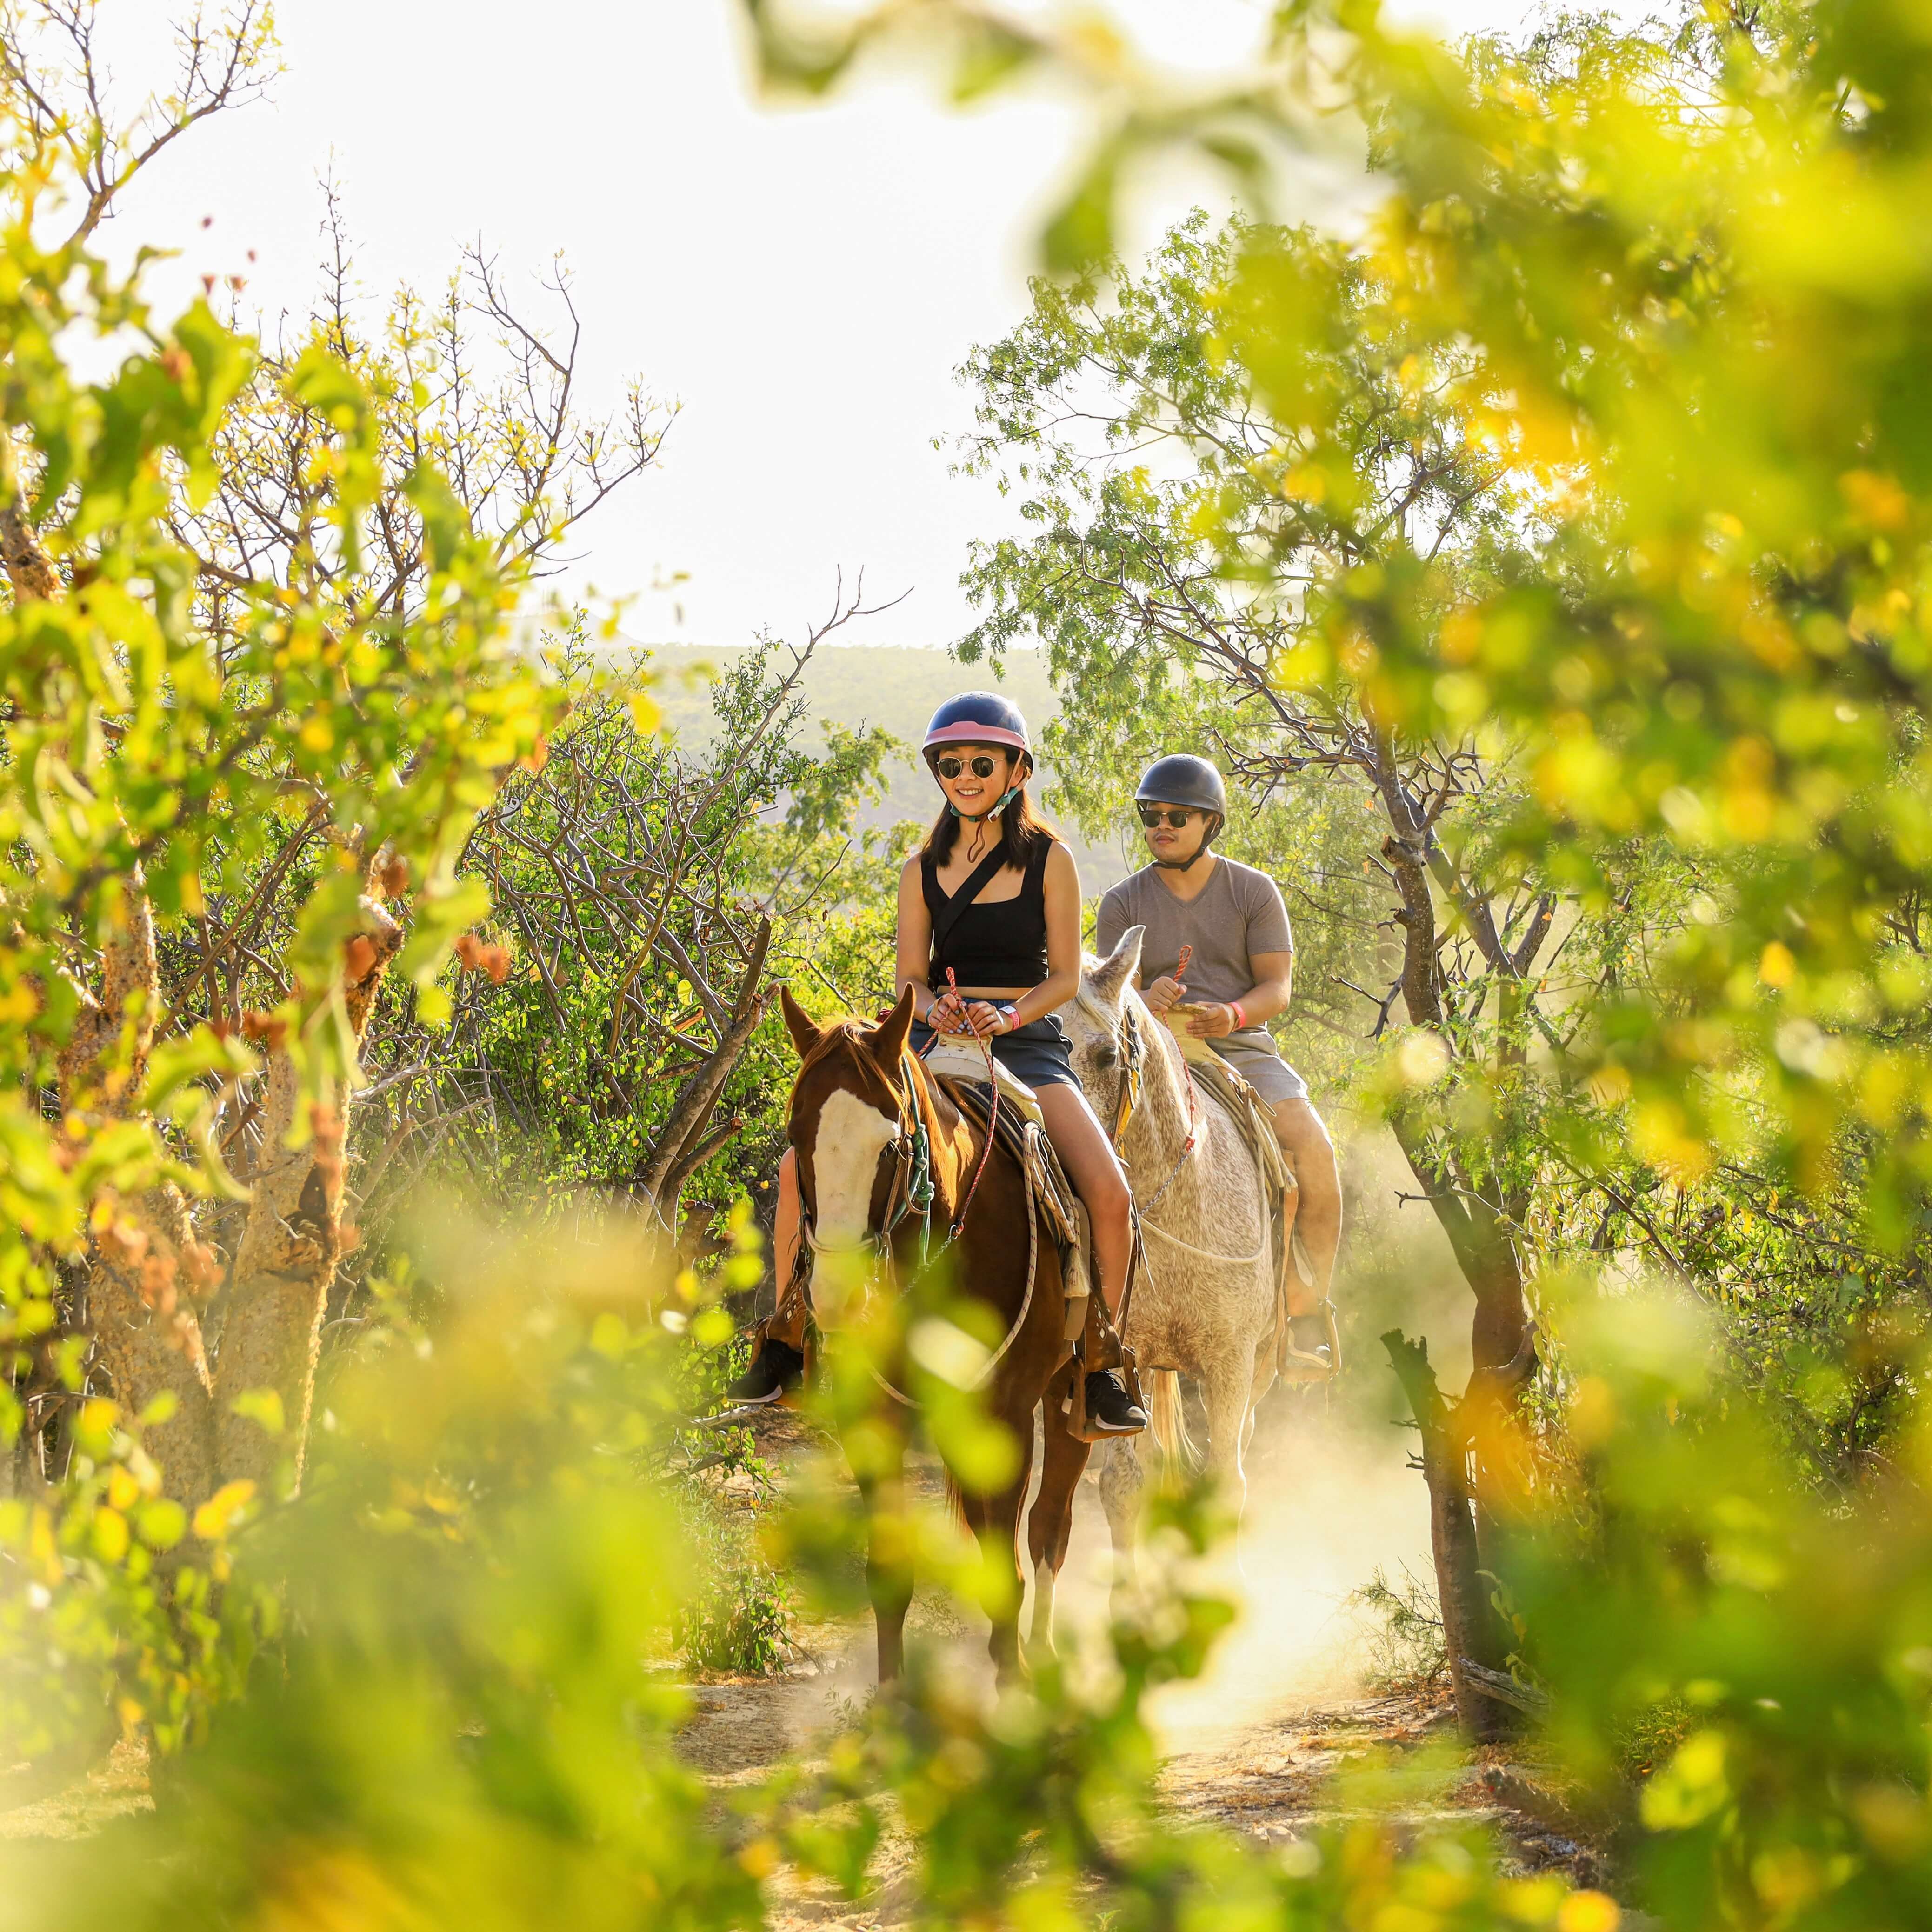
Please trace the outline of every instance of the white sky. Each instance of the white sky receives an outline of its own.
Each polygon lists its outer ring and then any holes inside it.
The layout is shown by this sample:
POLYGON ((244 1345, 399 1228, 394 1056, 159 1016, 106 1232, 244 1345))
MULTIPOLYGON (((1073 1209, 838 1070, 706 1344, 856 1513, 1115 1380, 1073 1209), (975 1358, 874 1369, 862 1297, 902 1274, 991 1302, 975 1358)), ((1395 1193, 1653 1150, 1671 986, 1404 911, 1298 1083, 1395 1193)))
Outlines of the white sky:
MULTIPOLYGON (((159 163, 114 229, 114 240, 178 247, 184 258, 166 272, 184 295, 202 271, 246 272, 264 309, 302 309, 316 280, 320 175, 332 166, 344 190, 364 286, 378 295, 404 278, 433 291, 478 233, 524 288, 560 250, 572 271, 585 333, 586 394, 610 401, 628 373, 684 406, 659 466, 586 525, 571 587, 638 596, 623 625, 632 636, 715 645, 742 641, 763 625, 794 636, 829 603, 836 570, 865 568, 868 593, 911 595, 849 641, 945 644, 972 621, 956 584, 970 538, 1011 527, 1012 514, 988 486, 952 478, 933 440, 968 425, 970 404, 952 373, 968 350, 1019 320, 1039 215, 1081 146, 1078 108, 1040 98, 950 113, 925 79, 880 76, 818 106, 775 108, 754 100, 733 0, 276 0, 286 69, 268 100, 195 129, 159 163), (674 570, 689 573, 674 594, 648 589, 674 570)), ((1252 0, 1133 0, 1115 8, 1159 58, 1196 68, 1238 62, 1266 12, 1252 0)), ((102 28, 132 95, 145 78, 162 0, 104 0, 102 28)), ((1412 0, 1399 10, 1456 30, 1517 22, 1524 0, 1412 0)), ((1204 191, 1202 178, 1150 187, 1138 214, 1142 242, 1204 191)))

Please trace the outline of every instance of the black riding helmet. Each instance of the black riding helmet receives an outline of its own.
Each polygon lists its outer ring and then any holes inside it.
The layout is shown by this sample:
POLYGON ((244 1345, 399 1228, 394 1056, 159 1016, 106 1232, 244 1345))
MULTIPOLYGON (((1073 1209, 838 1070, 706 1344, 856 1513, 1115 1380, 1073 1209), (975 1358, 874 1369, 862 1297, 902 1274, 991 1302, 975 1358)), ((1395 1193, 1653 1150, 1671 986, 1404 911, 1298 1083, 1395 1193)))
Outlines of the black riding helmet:
POLYGON ((1160 868, 1186 870, 1210 847, 1225 824, 1227 812, 1226 789, 1222 775, 1211 761, 1191 754, 1173 754, 1157 759, 1142 774, 1135 796, 1136 805, 1156 804, 1192 808, 1210 816, 1213 821, 1196 854, 1187 860, 1154 858, 1152 862, 1160 868))

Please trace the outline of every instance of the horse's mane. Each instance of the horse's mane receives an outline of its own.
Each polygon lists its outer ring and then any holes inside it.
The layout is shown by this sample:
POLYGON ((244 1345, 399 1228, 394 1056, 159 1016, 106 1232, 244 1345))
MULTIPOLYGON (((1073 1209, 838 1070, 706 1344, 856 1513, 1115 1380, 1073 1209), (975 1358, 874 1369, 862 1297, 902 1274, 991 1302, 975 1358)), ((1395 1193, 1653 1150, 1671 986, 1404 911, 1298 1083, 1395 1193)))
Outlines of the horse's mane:
MULTIPOLYGON (((1150 1036, 1154 1049, 1165 1053, 1176 1079, 1184 1085, 1186 1078, 1186 1061, 1171 1030, 1148 1006, 1138 988, 1130 982, 1124 988, 1118 1019, 1124 1020, 1130 1012, 1137 1012, 1143 1036, 1150 1036)), ((1072 1003, 1096 1024, 1110 1033, 1117 1031, 1117 1017, 1088 985, 1092 971, 1105 962, 1094 955, 1083 952, 1080 976, 1072 1003)))
POLYGON ((802 1056, 797 1080, 801 1082, 812 1070, 842 1049, 848 1052, 862 1068, 866 1076, 898 1105, 901 1098, 890 1078, 870 1050, 871 1039, 879 1027, 851 1014, 827 1022, 808 1052, 802 1056))
POLYGON ((875 1030, 856 1016, 848 1015, 826 1023, 820 1030, 820 1036, 801 1061, 801 1072, 809 1070, 842 1045, 862 1049, 867 1046, 869 1034, 875 1030))

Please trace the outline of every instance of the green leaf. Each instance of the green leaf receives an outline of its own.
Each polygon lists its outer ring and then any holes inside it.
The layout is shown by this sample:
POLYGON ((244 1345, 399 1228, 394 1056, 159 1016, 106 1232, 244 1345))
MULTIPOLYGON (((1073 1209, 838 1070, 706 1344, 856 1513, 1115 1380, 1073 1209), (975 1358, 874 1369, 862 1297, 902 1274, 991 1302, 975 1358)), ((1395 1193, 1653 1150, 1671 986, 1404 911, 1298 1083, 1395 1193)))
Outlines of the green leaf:
POLYGON ((1042 234, 1042 253, 1050 274, 1073 275, 1112 256, 1114 244, 1114 208, 1119 190, 1119 172, 1123 158, 1122 145, 1117 137, 1101 143, 1089 158, 1075 186, 1051 218, 1042 234))

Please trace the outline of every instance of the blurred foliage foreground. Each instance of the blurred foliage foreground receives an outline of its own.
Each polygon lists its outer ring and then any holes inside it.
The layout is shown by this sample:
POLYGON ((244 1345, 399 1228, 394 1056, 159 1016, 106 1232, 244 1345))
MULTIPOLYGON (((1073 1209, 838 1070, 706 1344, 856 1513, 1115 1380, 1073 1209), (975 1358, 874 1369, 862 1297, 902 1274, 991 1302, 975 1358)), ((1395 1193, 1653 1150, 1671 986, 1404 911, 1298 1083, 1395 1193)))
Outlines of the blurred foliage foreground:
MULTIPOLYGON (((1498 1880, 1476 1844, 1451 1840, 1398 1858, 1393 1837, 1368 1820, 1274 1851, 1164 1822, 1153 1800, 1156 1752, 1140 1707, 1149 1689, 1199 1670, 1228 1610, 1185 1588, 1186 1559, 1204 1546, 1196 1504, 1174 1505, 1158 1533, 1170 1561, 1104 1651, 997 1696, 930 1657, 916 1660, 904 1703, 838 1732, 811 1760, 714 1790, 676 1754, 675 1730, 694 1707, 675 1666, 681 1627, 713 1584, 704 1549, 680 1505, 680 1470, 718 1446, 685 1419, 712 1391, 722 1318, 668 1289, 653 1310, 634 1251, 542 1242, 477 1264, 431 1333, 398 1314, 328 1378, 325 1418, 302 1497, 242 1527, 211 1528, 227 1601, 254 1604, 265 1642, 244 1695, 218 1706, 193 1750, 155 1766, 156 1810, 73 1846, 15 1846, 3 1912, 42 1925, 721 1926, 760 1922, 762 1886, 784 1862, 856 1892, 868 1856, 889 1833, 916 1859, 920 1910, 933 1922, 1031 1926, 1248 1923, 1606 1925, 1606 1903, 1547 1880, 1498 1880)), ((9 1504, 7 1682, 15 1700, 100 1628, 138 1628, 146 1562, 101 1529, 139 1453, 128 1432, 101 1442, 59 1534, 9 1504), (116 1610, 101 1622, 103 1580, 119 1578, 116 1610)), ((790 1508, 769 1518, 767 1555, 793 1566, 816 1615, 851 1614, 864 1603, 852 1492, 830 1466, 796 1475, 790 1508)), ((908 1514, 903 1529, 965 1602, 980 1586, 946 1516, 908 1514)), ((851 1424, 866 1376, 849 1361, 828 1400, 851 1424)), ((64 1660, 70 1678, 99 1664, 77 1653, 64 1660)))
MULTIPOLYGON (((784 1864, 858 1893, 875 1850, 912 1862, 917 1912, 934 1924, 1608 1928, 1616 1908, 1551 1878, 1502 1879, 1473 1832, 1421 1844, 1378 1815, 1454 1774, 1453 1757, 1368 1774, 1343 1794, 1341 1819, 1284 1846, 1174 1822, 1156 1804, 1147 1694, 1202 1669, 1230 1610, 1187 1583, 1210 1524, 1198 1496, 1166 1505, 1154 1526, 1152 1580, 1105 1640, 998 1696, 940 1654, 916 1654, 906 1694, 765 1774, 708 1786, 674 1744, 694 1706, 676 1658, 716 1588, 716 1559, 687 1503, 704 1464, 747 1456, 687 1419, 716 1394, 729 1324, 673 1285, 652 1301, 635 1250, 542 1240, 470 1256, 433 1330, 396 1311, 333 1372, 302 1496, 248 1522, 207 1526, 227 1605, 250 1605, 261 1644, 244 1694, 214 1706, 194 1749, 155 1766, 156 1810, 74 1846, 14 1846, 4 1910, 38 1925, 705 1926, 760 1923, 764 1887, 784 1864)), ((1623 1838, 1630 1886, 1671 1924, 1920 1924, 1932 1892, 1932 1825, 1923 1798, 1932 1657, 1932 1515, 1921 1484, 1932 1435, 1918 1438, 1894 1492, 1856 1513, 1823 1508, 1782 1477, 1778 1450, 1699 1370, 1705 1342, 1670 1303, 1628 1303, 1599 1334, 1578 1324, 1580 1467, 1562 1498, 1516 1523, 1511 1571, 1555 1695, 1549 1738, 1575 1783, 1575 1808, 1623 1838), (1659 1764, 1635 1800, 1627 1772, 1640 1750, 1659 1764)), ((62 1522, 6 1504, 5 1670, 10 1727, 38 1690, 111 1672, 152 1614, 152 1569, 116 1522, 116 1498, 139 1486, 137 1431, 103 1435, 62 1522)), ((831 1451, 791 1475, 786 1504, 764 1514, 760 1560, 787 1567, 813 1617, 854 1616, 864 1605, 857 1504, 831 1451)), ((944 1514, 908 1509, 900 1531, 964 1605, 985 1587, 944 1514)), ((865 1364, 848 1359, 826 1394, 825 1419, 851 1428, 863 1415, 865 1364)))

